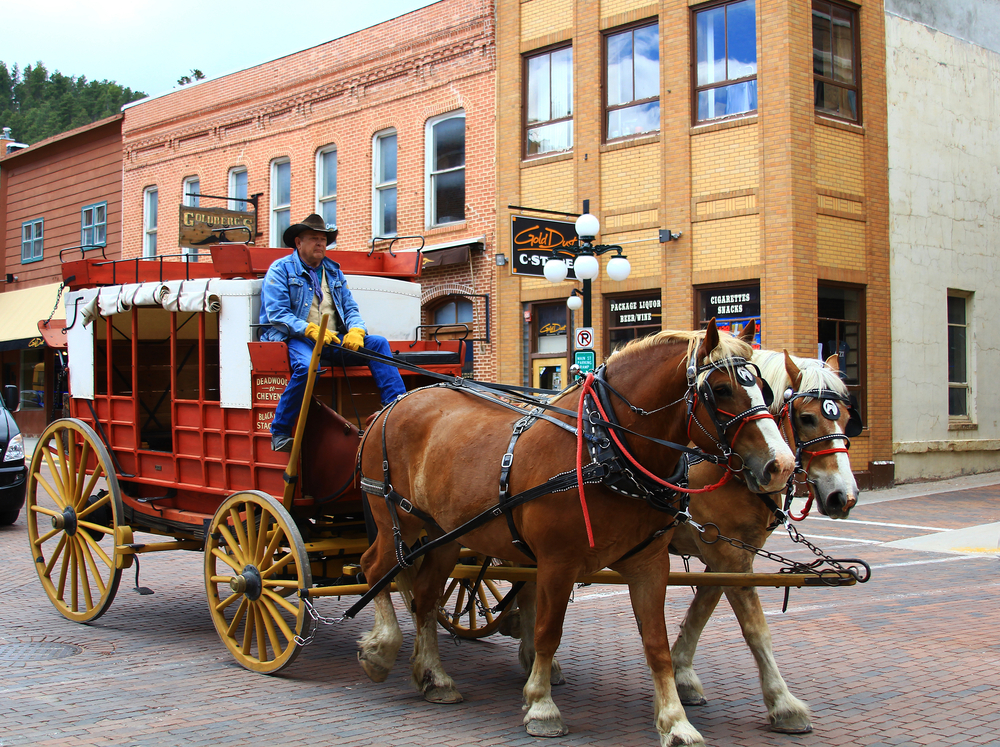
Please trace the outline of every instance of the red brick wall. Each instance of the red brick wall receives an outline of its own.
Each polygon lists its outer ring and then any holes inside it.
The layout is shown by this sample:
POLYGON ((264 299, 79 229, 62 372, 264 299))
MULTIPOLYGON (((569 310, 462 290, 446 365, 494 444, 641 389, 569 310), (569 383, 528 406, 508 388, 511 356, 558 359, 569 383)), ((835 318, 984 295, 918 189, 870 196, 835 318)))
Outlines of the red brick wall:
MULTIPOLYGON (((198 175, 202 194, 227 195, 229 170, 237 165, 248 168, 248 194, 262 193, 258 245, 269 243, 270 162, 284 156, 291 161, 291 217, 294 223, 316 210, 316 151, 331 144, 338 149, 338 249, 368 250, 372 234, 372 154, 374 133, 392 126, 398 135, 398 235, 423 235, 428 246, 485 236, 485 252, 473 252, 472 266, 430 271, 423 280, 424 295, 455 275, 475 293, 492 293, 495 245, 494 94, 495 36, 492 0, 446 0, 357 33, 225 77, 193 85, 130 107, 124 113, 124 257, 142 254, 143 188, 156 184, 159 195, 158 254, 177 254, 178 214, 184 177, 198 175), (466 114, 466 221, 430 229, 425 220, 425 129, 428 118, 460 109, 466 114)), ((476 376, 495 377, 495 355, 485 348, 477 352, 476 376)), ((473 336, 485 337, 485 329, 477 329, 473 336)), ((216 204, 203 198, 202 206, 216 204)))

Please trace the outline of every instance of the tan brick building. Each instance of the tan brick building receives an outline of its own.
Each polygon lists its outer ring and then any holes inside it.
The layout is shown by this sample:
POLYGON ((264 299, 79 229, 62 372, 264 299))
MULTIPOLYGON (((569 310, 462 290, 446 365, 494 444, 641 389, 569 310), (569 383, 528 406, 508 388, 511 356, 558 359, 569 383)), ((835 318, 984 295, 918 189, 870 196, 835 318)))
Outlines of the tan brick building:
MULTIPOLYGON (((470 323, 477 377, 497 377, 493 340, 487 345, 487 304, 496 300, 492 285, 495 247, 495 51, 494 10, 492 0, 443 0, 425 8, 318 46, 217 79, 203 81, 125 108, 123 254, 127 257, 178 254, 179 206, 197 198, 199 207, 226 207, 226 200, 184 197, 184 193, 249 198, 259 194, 256 244, 279 246, 282 228, 316 211, 339 228, 338 250, 368 251, 375 236, 424 236, 427 261, 421 280, 426 323, 455 321, 470 323)), ((405 240, 395 246, 415 248, 420 242, 405 240)))
MULTIPOLYGON (((884 12, 882 2, 843 3, 772 0, 697 3, 680 0, 498 0, 498 243, 514 270, 524 270, 513 257, 511 215, 554 217, 508 206, 579 213, 585 199, 603 226, 597 242, 622 245, 633 266, 629 279, 617 284, 603 275, 593 282, 592 314, 598 363, 619 342, 659 328, 693 328, 715 315, 736 329, 753 317, 762 325, 762 346, 808 356, 838 354, 863 407, 867 429, 852 445, 852 463, 880 484, 891 478, 891 465, 871 464, 891 460, 888 206, 884 12), (666 230, 682 236, 662 243, 666 230)), ((496 329, 502 381, 565 385, 573 341, 569 330, 582 324, 582 311, 567 315, 564 302, 572 286, 503 270, 498 275, 499 312, 496 329)))

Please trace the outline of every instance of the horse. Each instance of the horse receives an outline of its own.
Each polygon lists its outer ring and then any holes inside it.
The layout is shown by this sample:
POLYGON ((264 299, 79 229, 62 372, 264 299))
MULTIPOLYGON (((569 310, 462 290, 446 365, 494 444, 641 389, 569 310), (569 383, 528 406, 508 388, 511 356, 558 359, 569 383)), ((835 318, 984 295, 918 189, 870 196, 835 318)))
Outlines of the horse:
MULTIPOLYGON (((786 429, 790 442, 797 448, 797 461, 805 472, 807 482, 822 514, 837 519, 846 518, 857 502, 859 492, 846 451, 847 437, 860 431, 860 420, 849 401, 847 389, 838 374, 837 356, 831 356, 824 364, 821 360, 796 358, 779 352, 761 350, 754 353, 753 359, 774 391, 787 393, 772 404, 772 413, 786 429)), ((812 729, 808 705, 791 694, 778 669, 772 650, 772 639, 755 587, 699 586, 672 649, 675 679, 681 701, 686 705, 705 704, 703 686, 692 665, 698 641, 723 592, 727 595, 757 666, 771 731, 786 733, 809 733, 812 729)), ((691 503, 690 511, 695 522, 716 524, 720 534, 737 539, 755 547, 762 547, 777 524, 774 510, 742 483, 735 480, 715 491, 697 496, 691 503)), ((720 540, 709 545, 687 524, 675 532, 670 547, 679 554, 699 557, 712 572, 752 572, 754 555, 720 540)), ((703 462, 692 467, 689 473, 690 488, 711 484, 719 480, 716 466, 703 462)))
POLYGON ((795 460, 767 409, 759 382, 747 362, 753 351, 747 343, 717 330, 714 319, 704 331, 690 332, 663 331, 614 352, 599 371, 553 400, 556 413, 511 411, 501 398, 477 391, 471 385, 418 389, 384 408, 367 431, 358 454, 376 536, 360 563, 374 594, 374 626, 359 641, 359 663, 372 681, 384 681, 397 657, 403 638, 385 583, 402 565, 411 565, 398 580, 413 595, 410 607, 416 631, 412 658, 412 683, 430 703, 456 703, 463 698, 443 668, 438 652, 436 610, 448 576, 459 558, 458 527, 462 545, 486 556, 536 566, 537 612, 532 633, 535 649, 531 672, 523 691, 526 731, 533 736, 559 736, 569 732, 551 695, 552 662, 561 637, 566 608, 577 577, 609 566, 627 582, 654 688, 654 718, 661 745, 703 745, 702 738, 686 718, 674 684, 664 613, 665 588, 669 572, 667 546, 682 512, 658 498, 657 490, 674 472, 683 443, 692 441, 715 461, 740 470, 762 490, 777 491, 790 477, 795 460), (418 551, 408 552, 425 530, 429 540, 419 566, 411 564, 418 551), (614 447, 619 447, 611 458, 593 456, 614 447), (581 468, 584 447, 593 459, 581 468))
MULTIPOLYGON (((785 353, 762 350, 754 351, 752 361, 759 366, 764 381, 774 390, 785 394, 771 405, 771 412, 785 428, 786 437, 796 448, 796 466, 802 470, 822 513, 833 518, 846 518, 858 500, 859 492, 847 455, 846 440, 860 431, 860 418, 839 375, 836 355, 825 361, 792 357, 785 353)), ((698 586, 671 652, 676 686, 683 705, 705 705, 702 684, 692 665, 699 638, 724 591, 732 606, 757 664, 771 731, 783 733, 807 733, 812 730, 808 705, 790 693, 779 671, 772 652, 771 637, 755 587, 698 586)), ((700 558, 712 572, 753 572, 753 554, 723 541, 705 542, 695 525, 715 525, 711 533, 733 538, 755 547, 762 547, 775 527, 780 495, 755 492, 744 481, 732 480, 716 489, 693 496, 689 509, 694 523, 680 524, 669 543, 671 553, 700 558)), ((527 585, 518 593, 515 629, 519 629, 519 659, 526 673, 535 654, 531 631, 535 603, 533 586, 527 585)), ((692 465, 688 473, 688 488, 700 489, 718 482, 722 472, 713 464, 702 462, 692 465)), ((552 684, 564 683, 558 664, 554 662, 552 684)), ((749 342, 753 337, 753 329, 740 336, 749 342)))

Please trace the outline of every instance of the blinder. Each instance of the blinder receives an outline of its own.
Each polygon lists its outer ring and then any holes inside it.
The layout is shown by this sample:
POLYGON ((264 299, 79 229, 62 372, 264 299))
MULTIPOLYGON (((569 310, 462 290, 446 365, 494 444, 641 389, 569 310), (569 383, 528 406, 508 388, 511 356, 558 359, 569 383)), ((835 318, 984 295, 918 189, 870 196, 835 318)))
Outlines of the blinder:
POLYGON ((850 400, 848 409, 849 417, 848 422, 845 427, 845 433, 850 439, 858 436, 862 433, 863 427, 863 423, 858 404, 857 399, 855 395, 850 395, 850 400))

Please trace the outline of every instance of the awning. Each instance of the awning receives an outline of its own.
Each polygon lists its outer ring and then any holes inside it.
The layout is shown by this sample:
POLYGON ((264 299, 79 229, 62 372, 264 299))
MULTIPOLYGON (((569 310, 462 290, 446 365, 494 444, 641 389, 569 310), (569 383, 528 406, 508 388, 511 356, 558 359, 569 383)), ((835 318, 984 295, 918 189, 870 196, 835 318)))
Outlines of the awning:
MULTIPOLYGON (((0 351, 11 350, 42 346, 44 342, 38 328, 38 322, 49 318, 56 304, 61 283, 54 283, 30 288, 0 292, 0 351)), ((63 309, 58 308, 55 315, 61 318, 65 316, 63 309)))
POLYGON ((485 239, 484 235, 472 238, 455 241, 429 246, 425 246, 422 250, 422 269, 425 270, 455 264, 461 264, 469 261, 471 248, 482 250, 485 239))

